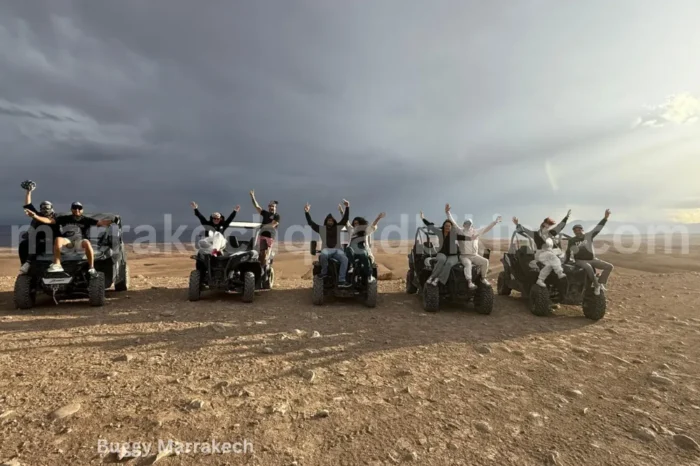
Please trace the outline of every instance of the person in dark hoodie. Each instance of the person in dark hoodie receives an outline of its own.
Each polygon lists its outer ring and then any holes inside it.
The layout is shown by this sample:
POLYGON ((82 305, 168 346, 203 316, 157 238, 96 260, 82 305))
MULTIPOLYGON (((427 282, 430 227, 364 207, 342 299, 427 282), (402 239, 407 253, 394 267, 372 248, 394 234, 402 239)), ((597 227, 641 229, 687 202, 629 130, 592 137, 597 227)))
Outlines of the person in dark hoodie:
POLYGON ((200 221, 201 225, 205 227, 206 235, 209 236, 210 232, 218 232, 223 235, 225 230, 226 230, 234 219, 237 213, 240 209, 239 205, 236 206, 229 216, 224 221, 222 214, 219 212, 212 213, 209 219, 205 218, 198 209, 197 203, 191 201, 191 206, 194 210, 194 214, 200 221))
POLYGON ((611 212, 607 208, 603 219, 589 232, 584 232, 583 226, 579 224, 573 226, 573 231, 575 236, 568 240, 568 245, 566 255, 566 263, 573 257, 575 264, 584 269, 588 275, 594 287, 594 294, 599 295, 601 289, 605 291, 608 278, 613 269, 613 265, 597 258, 593 242, 594 238, 600 233, 606 224, 611 212), (595 269, 602 269, 600 279, 596 276, 595 269))
POLYGON ((305 215, 308 225, 317 233, 321 236, 323 247, 320 253, 319 259, 322 267, 321 273, 322 277, 326 277, 328 273, 328 263, 331 258, 336 259, 340 264, 339 286, 344 287, 349 287, 346 277, 348 266, 348 258, 342 247, 340 235, 343 227, 347 222, 349 217, 349 201, 343 200, 345 210, 342 219, 338 223, 330 212, 326 217, 323 226, 320 226, 313 221, 310 215, 310 203, 305 205, 305 215))

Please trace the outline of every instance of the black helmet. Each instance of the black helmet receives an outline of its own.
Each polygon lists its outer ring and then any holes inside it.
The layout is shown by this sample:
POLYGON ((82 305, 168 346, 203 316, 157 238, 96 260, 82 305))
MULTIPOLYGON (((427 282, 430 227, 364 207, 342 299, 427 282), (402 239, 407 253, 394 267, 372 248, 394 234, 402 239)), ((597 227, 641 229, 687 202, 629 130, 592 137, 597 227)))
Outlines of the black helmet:
POLYGON ((40 205, 40 209, 39 210, 42 216, 49 216, 53 214, 54 212, 53 204, 49 201, 42 201, 40 205))

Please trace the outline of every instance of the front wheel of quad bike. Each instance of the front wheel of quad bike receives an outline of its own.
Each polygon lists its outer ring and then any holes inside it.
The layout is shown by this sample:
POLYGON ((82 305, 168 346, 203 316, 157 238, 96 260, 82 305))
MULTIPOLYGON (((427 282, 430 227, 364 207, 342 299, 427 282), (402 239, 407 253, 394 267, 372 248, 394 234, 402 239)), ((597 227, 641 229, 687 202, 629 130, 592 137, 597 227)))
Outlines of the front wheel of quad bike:
POLYGON ((105 275, 101 272, 97 272, 95 276, 90 277, 88 285, 89 304, 92 306, 103 306, 105 302, 105 275))
POLYGON ((599 320, 604 317, 606 310, 606 301, 605 292, 601 290, 599 295, 595 295, 592 291, 588 290, 584 297, 582 306, 585 317, 592 320, 599 320))
POLYGON ((440 300, 439 291, 439 285, 426 284, 423 288, 423 307, 425 311, 430 312, 437 312, 439 309, 440 300))
POLYGON ((115 283, 115 291, 121 292, 128 290, 130 281, 129 276, 129 268, 128 263, 124 262, 120 264, 119 277, 120 275, 119 281, 115 283))
POLYGON ((506 296, 510 295, 512 290, 506 284, 506 275, 505 270, 499 273, 497 280, 497 291, 499 295, 506 296))
POLYGON ((364 304, 368 307, 372 308, 376 307, 378 291, 378 282, 375 278, 373 281, 367 283, 366 296, 364 304))
POLYGON ((249 271, 244 273, 244 281, 242 301, 248 303, 253 302, 255 289, 255 274, 249 271))
POLYGON ((474 300, 474 306, 477 313, 486 315, 491 314, 493 309, 494 299, 494 292, 492 286, 483 283, 479 283, 478 287, 475 293, 474 300))
POLYGON ((15 281, 14 292, 14 303, 16 308, 21 309, 31 309, 35 303, 36 293, 32 288, 32 278, 28 275, 19 275, 15 281))
POLYGON ((406 281, 406 293, 409 294, 415 294, 418 290, 414 283, 413 282, 413 275, 414 273, 412 269, 407 270, 406 281))
POLYGON ((552 303, 550 298, 549 289, 534 284, 530 289, 528 299, 528 305, 532 314, 539 316, 547 316, 551 314, 552 310, 552 303))
POLYGON ((313 305, 322 305, 324 300, 324 279, 318 276, 313 276, 312 300, 313 305))
POLYGON ((189 277, 188 300, 191 301, 198 301, 201 296, 201 272, 198 270, 192 270, 189 277))

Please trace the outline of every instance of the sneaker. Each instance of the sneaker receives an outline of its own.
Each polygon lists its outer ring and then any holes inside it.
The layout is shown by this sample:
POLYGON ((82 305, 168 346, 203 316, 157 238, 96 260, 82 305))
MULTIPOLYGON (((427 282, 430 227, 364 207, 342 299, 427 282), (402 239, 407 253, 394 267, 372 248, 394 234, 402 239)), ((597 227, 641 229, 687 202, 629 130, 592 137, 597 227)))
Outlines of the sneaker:
POLYGON ((63 272, 63 268, 62 268, 61 264, 52 264, 48 267, 47 271, 50 272, 63 272))
POLYGON ((341 288, 347 288, 351 286, 351 284, 349 282, 345 281, 341 281, 338 286, 341 288))
POLYGON ((594 287, 594 295, 600 295, 601 286, 599 285, 598 285, 594 287))
POLYGON ((607 289, 605 285, 603 284, 599 284, 600 290, 605 291, 603 292, 607 292, 607 289))
POLYGON ((487 286, 490 286, 491 284, 488 279, 484 278, 482 278, 481 283, 487 286))
POLYGON ((21 273, 19 274, 24 274, 28 273, 30 268, 30 264, 29 262, 25 262, 21 267, 19 271, 21 273))
POLYGON ((97 275, 97 271, 93 268, 88 269, 88 274, 93 277, 97 275))
POLYGON ((477 287, 471 280, 468 280, 468 287, 470 290, 474 290, 478 288, 477 287))
POLYGON ((557 275, 559 279, 563 279, 567 278, 566 274, 564 273, 557 275))
POLYGON ((546 288, 546 284, 545 283, 542 279, 538 279, 536 283, 537 285, 541 287, 546 288))
POLYGON ((374 276, 372 275, 371 274, 368 280, 369 283, 371 283, 375 281, 376 280, 374 276))

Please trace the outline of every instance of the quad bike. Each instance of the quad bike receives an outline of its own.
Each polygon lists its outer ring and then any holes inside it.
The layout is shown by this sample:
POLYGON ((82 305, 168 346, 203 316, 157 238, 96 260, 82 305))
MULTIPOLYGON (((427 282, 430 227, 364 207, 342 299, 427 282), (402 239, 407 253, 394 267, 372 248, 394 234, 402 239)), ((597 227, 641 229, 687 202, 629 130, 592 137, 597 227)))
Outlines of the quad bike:
POLYGON ((38 291, 40 291, 52 297, 56 305, 61 300, 88 298, 91 306, 102 306, 105 302, 105 290, 113 286, 115 291, 126 291, 129 286, 129 272, 126 250, 123 243, 121 218, 113 214, 102 213, 89 215, 96 219, 114 218, 115 222, 95 237, 90 237, 94 253, 94 266, 97 273, 93 277, 88 273, 89 265, 84 251, 79 246, 75 249, 63 248, 61 256, 62 272, 47 272, 53 260, 52 247, 46 248, 44 253, 38 255, 32 263, 28 272, 17 276, 14 289, 14 303, 18 309, 29 309, 35 305, 38 291))
MULTIPOLYGON (((357 259, 349 263, 346 280, 350 283, 350 287, 339 287, 340 262, 333 258, 328 263, 328 275, 324 278, 321 274, 322 266, 318 260, 313 262, 313 277, 312 302, 316 305, 322 305, 327 296, 333 296, 337 298, 353 298, 358 299, 368 307, 372 308, 376 307, 378 294, 377 267, 376 263, 371 263, 371 275, 364 270, 357 259)), ((314 257, 317 253, 317 241, 311 241, 310 252, 314 257)), ((364 241, 357 241, 357 246, 364 249, 364 241)), ((343 244, 343 248, 347 250, 348 244, 343 244)))
MULTIPOLYGON (((604 317, 606 310, 606 301, 605 292, 601 290, 599 296, 594 294, 592 284, 585 271, 571 262, 563 264, 563 269, 567 279, 559 279, 554 272, 550 273, 545 281, 546 287, 542 287, 536 284, 540 272, 544 265, 535 260, 535 245, 533 239, 521 232, 517 231, 513 233, 508 251, 501 260, 504 268, 498 277, 497 286, 498 295, 509 296, 512 290, 519 291, 523 297, 527 299, 529 308, 532 313, 539 316, 546 316, 551 314, 553 305, 558 303, 582 306, 584 316, 595 321, 604 317), (524 237, 527 241, 522 245, 519 236, 524 237)), ((560 242, 562 238, 571 238, 567 235, 560 234, 556 241, 560 242)))
POLYGON ((246 222, 232 222, 230 228, 251 231, 250 240, 240 240, 234 235, 229 236, 224 250, 212 250, 208 251, 201 249, 190 258, 195 259, 196 268, 190 272, 188 292, 188 300, 197 302, 201 297, 202 291, 211 290, 242 294, 242 301, 248 303, 254 300, 255 291, 272 289, 274 285, 274 270, 272 266, 275 251, 271 251, 268 257, 269 264, 265 272, 259 261, 259 252, 257 245, 261 224, 246 222))
MULTIPOLYGON (((409 267, 406 278, 406 293, 413 294, 421 292, 424 310, 428 312, 437 312, 443 303, 466 305, 472 302, 476 311, 481 314, 490 314, 493 308, 494 294, 492 286, 482 282, 482 277, 478 267, 474 266, 472 272, 473 282, 477 287, 473 290, 469 289, 464 272, 464 266, 460 263, 453 266, 446 286, 440 283, 436 286, 426 284, 437 261, 437 237, 427 228, 423 226, 417 228, 414 245, 408 256, 409 267)), ((483 255, 487 260, 490 255, 490 250, 486 249, 483 255)))

